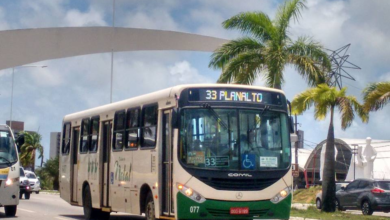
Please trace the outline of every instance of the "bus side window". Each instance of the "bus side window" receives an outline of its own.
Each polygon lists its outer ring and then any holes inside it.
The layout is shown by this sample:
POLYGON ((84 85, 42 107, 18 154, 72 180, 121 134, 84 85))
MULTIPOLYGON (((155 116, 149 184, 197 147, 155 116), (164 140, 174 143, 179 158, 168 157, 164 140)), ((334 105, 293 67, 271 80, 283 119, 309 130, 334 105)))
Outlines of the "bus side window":
POLYGON ((127 115, 126 130, 127 143, 125 146, 126 149, 138 149, 139 137, 140 117, 140 108, 135 108, 137 109, 130 109, 127 111, 127 115))
POLYGON ((63 127, 63 131, 62 135, 63 140, 62 141, 62 154, 65 155, 69 154, 70 146, 70 130, 71 124, 69 123, 65 123, 63 127))
POLYGON ((141 139, 141 147, 145 148, 149 148, 157 146, 156 145, 156 137, 157 131, 156 133, 157 125, 158 109, 157 104, 153 104, 155 105, 150 105, 143 108, 142 114, 142 118, 141 139))
POLYGON ((113 150, 116 151, 122 151, 124 143, 125 124, 125 119, 126 113, 125 115, 125 110, 120 110, 122 111, 117 111, 115 114, 114 128, 113 145, 113 150))
POLYGON ((97 152, 98 148, 98 144, 99 130, 99 120, 100 120, 99 116, 95 116, 97 117, 92 117, 91 124, 91 137, 90 142, 91 142, 89 150, 91 154, 97 152))
POLYGON ((81 131, 80 149, 80 153, 87 153, 89 149, 90 141, 89 142, 90 128, 90 119, 88 118, 82 120, 81 131))

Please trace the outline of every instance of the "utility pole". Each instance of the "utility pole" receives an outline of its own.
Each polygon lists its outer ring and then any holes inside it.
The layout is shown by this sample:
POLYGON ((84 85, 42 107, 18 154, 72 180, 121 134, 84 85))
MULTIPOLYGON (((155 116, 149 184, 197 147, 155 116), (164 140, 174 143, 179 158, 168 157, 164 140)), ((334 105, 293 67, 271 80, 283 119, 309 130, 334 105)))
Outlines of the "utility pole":
POLYGON ((298 165, 298 143, 299 139, 297 126, 298 124, 297 120, 297 116, 295 113, 295 134, 297 135, 297 139, 298 139, 295 143, 295 164, 298 165))

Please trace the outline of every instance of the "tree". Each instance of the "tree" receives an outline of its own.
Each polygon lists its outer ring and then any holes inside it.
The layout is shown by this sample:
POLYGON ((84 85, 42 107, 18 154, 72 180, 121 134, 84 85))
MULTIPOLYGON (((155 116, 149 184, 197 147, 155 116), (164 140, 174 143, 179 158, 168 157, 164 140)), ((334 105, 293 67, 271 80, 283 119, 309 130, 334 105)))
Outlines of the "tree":
POLYGON ((37 133, 33 132, 29 133, 30 132, 23 132, 24 140, 24 142, 21 147, 21 153, 20 160, 22 164, 22 166, 27 167, 31 165, 32 166, 32 170, 34 171, 35 165, 35 160, 36 150, 38 150, 39 154, 39 158, 42 158, 41 163, 43 159, 43 147, 40 143, 41 139, 41 135, 37 133))
POLYGON ((306 8, 303 0, 292 0, 284 2, 278 9, 276 17, 273 21, 263 12, 247 12, 241 13, 223 22, 224 29, 237 29, 248 36, 228 42, 223 45, 213 53, 209 66, 215 69, 222 69, 222 73, 217 82, 226 83, 252 84, 257 77, 261 75, 265 78, 268 86, 280 89, 284 80, 283 71, 286 65, 293 65, 300 75, 307 80, 310 85, 316 85, 325 82, 324 72, 330 72, 331 65, 327 55, 320 44, 307 37, 300 37, 294 42, 290 37, 288 31, 289 24, 293 18, 296 22, 300 18, 301 10, 306 8))
POLYGON ((41 167, 36 170, 36 174, 40 177, 40 180, 42 189, 49 190, 58 190, 59 188, 59 158, 58 156, 56 157, 48 160, 44 163, 43 167, 41 167))
POLYGON ((363 92, 364 100, 364 106, 367 111, 376 111, 383 108, 384 106, 390 102, 390 82, 380 82, 378 83, 373 83, 369 85, 365 88, 363 92))
POLYGON ((343 130, 349 127, 352 123, 355 117, 355 111, 364 123, 368 121, 368 115, 361 104, 357 100, 354 96, 346 96, 346 88, 338 90, 334 87, 330 87, 324 83, 315 88, 311 88, 295 96, 292 105, 292 112, 295 114, 300 114, 307 110, 314 105, 315 107, 314 118, 317 120, 323 120, 327 115, 328 111, 330 111, 330 123, 327 136, 325 160, 324 174, 322 184, 322 194, 323 200, 322 210, 326 212, 335 212, 335 155, 334 148, 335 144, 334 137, 334 128, 333 124, 334 118, 334 111, 336 107, 339 109, 341 120, 341 126, 343 130))

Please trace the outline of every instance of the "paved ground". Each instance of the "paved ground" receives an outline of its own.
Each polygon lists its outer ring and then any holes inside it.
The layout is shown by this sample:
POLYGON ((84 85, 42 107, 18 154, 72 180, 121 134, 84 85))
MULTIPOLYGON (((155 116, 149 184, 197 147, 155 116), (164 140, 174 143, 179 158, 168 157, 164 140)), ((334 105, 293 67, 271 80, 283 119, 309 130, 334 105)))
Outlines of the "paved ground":
MULTIPOLYGON (((83 219, 83 211, 81 207, 75 207, 70 205, 61 199, 58 195, 48 194, 44 194, 31 194, 30 200, 26 200, 22 199, 18 207, 16 217, 14 218, 9 218, 7 219, 28 220, 75 220, 75 219, 79 220, 83 219)), ((132 216, 121 213, 111 213, 111 220, 143 220, 143 217, 136 216, 132 216)), ((5 217, 4 208, 0 208, 0 219, 5 217)))
MULTIPOLYGON (((316 206, 313 204, 307 204, 297 203, 293 203, 292 206, 293 207, 298 209, 305 210, 310 206, 316 206)), ((378 212, 374 212, 373 215, 375 216, 390 217, 390 213, 378 212)), ((348 210, 345 212, 358 215, 362 215, 362 212, 358 210, 353 210, 355 211, 349 210, 348 210)))
MULTIPOLYGON (((81 207, 75 207, 70 205, 61 199, 58 194, 44 194, 32 194, 30 200, 26 200, 22 199, 19 204, 17 213, 15 218, 10 218, 8 219, 27 220, 83 220, 83 211, 81 207)), ((133 216, 121 213, 111 213, 111 220, 143 220, 144 218, 140 216, 133 216)), ((390 217, 390 213, 376 212, 375 211, 374 215, 390 217)), ((4 208, 0 208, 0 218, 5 218, 4 208)), ((307 208, 307 205, 297 204, 292 205, 300 209, 299 205, 303 209, 307 208)), ((361 211, 347 211, 352 213, 361 215, 361 211)))

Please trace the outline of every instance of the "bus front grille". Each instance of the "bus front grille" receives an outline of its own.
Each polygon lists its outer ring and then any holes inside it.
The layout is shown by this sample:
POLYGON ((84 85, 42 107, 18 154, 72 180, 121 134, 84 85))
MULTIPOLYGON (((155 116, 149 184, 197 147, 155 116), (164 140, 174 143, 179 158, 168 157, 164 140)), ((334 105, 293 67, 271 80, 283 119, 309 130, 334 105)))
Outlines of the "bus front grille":
MULTIPOLYGON (((209 213, 215 217, 231 217, 230 210, 215 209, 207 208, 206 209, 209 213)), ((238 215, 241 217, 249 217, 251 218, 256 217, 260 217, 266 215, 266 213, 270 210, 268 209, 260 209, 256 210, 249 210, 249 214, 247 215, 238 215)))
POLYGON ((218 190, 234 190, 247 191, 262 190, 270 186, 279 180, 280 178, 258 179, 238 179, 228 178, 230 179, 219 178, 201 177, 198 179, 211 187, 212 187, 218 190))

